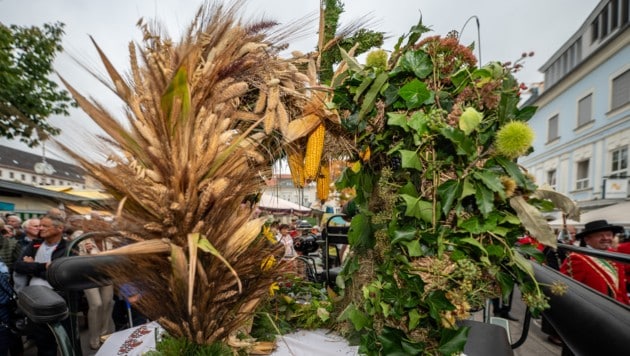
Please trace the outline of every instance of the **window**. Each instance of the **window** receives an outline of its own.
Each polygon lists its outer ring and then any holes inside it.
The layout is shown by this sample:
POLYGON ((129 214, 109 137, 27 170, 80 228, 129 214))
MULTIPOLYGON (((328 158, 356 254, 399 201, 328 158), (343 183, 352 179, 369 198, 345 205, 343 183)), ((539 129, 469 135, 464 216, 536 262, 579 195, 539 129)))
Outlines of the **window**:
POLYGON ((21 181, 25 181, 26 179, 26 175, 25 174, 21 174, 21 181))
POLYGON ((619 10, 618 12, 619 7, 618 0, 612 0, 610 4, 611 8, 611 30, 613 30, 617 28, 619 23, 618 18, 619 20, 619 10))
POLYGON ((597 17, 592 23, 591 26, 591 43, 595 42, 598 39, 599 35, 599 21, 597 17))
POLYGON ((559 116, 555 115, 548 120, 548 133, 547 142, 551 142, 555 140, 559 137, 558 134, 558 126, 559 116))
POLYGON ((31 181, 34 183, 36 183, 37 179, 37 176, 33 175, 31 177, 31 181))
POLYGON ((578 128, 587 124, 592 121, 592 94, 590 94, 579 100, 578 105, 578 121, 577 126, 578 128))
POLYGON ((9 172, 9 177, 10 179, 14 179, 14 172, 9 172))
POLYGON ((611 167, 610 176, 615 178, 622 177, 626 177, 628 169, 628 146, 611 151, 611 167))
POLYGON ((556 174, 556 170, 555 169, 547 171, 547 184, 553 188, 555 191, 556 187, 556 180, 557 182, 556 174))
POLYGON ((611 109, 614 110, 623 106, 630 102, 630 68, 620 75, 614 78, 612 82, 611 109))
POLYGON ((589 187, 589 160, 585 160, 577 163, 576 190, 585 189, 589 187))
POLYGON ((50 179, 50 185, 55 185, 55 180, 54 179, 50 179))
POLYGON ((601 17, 602 24, 601 25, 601 38, 605 38, 608 34, 608 13, 609 5, 607 4, 602 11, 600 15, 601 17))

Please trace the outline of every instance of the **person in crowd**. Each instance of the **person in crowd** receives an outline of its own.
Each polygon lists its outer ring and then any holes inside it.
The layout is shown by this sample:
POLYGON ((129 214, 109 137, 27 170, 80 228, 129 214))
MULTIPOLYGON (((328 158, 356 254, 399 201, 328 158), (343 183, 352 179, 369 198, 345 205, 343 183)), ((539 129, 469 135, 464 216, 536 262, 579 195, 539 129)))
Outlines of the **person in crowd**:
MULTIPOLYGON (((91 349, 95 350, 99 349, 101 344, 100 337, 106 335, 113 333, 115 330, 114 322, 112 316, 114 304, 114 288, 111 284, 109 285, 83 290, 88 303, 88 325, 89 345, 91 349)), ((88 238, 79 243, 79 255, 94 255, 100 252, 110 250, 114 248, 112 242, 106 238, 88 238)))
MULTIPOLYGON (((14 294, 10 281, 10 271, 6 264, 2 261, 0 261, 0 356, 9 356, 9 348, 11 343, 10 316, 12 312, 10 305, 13 298, 14 294)), ((12 356, 15 354, 11 353, 12 356)))
POLYGON ((12 226, 13 230, 13 237, 17 239, 18 239, 22 237, 24 233, 22 229, 22 219, 17 215, 13 214, 9 214, 6 218, 7 225, 8 225, 12 226))
MULTIPOLYGON (((32 218, 25 221, 22 225, 24 235, 16 241, 16 246, 14 252, 13 261, 18 260, 22 254, 25 248, 34 240, 39 238, 40 223, 40 219, 36 218, 32 218)), ((23 274, 20 276, 13 273, 14 288, 18 293, 28 282, 23 274)))
MULTIPOLYGON (((622 253, 630 254, 630 240, 626 239, 625 240, 621 240, 617 248, 617 252, 622 253)), ((626 280, 626 286, 627 292, 630 292, 630 263, 626 263, 623 267, 624 267, 624 272, 626 280)))
POLYGON ((283 259, 290 259, 296 256, 296 253, 294 247, 294 243, 293 238, 290 233, 290 229, 289 225, 285 224, 281 224, 279 227, 280 235, 279 242, 283 243, 285 247, 285 253, 283 259))
MULTIPOLYGON (((586 285, 626 305, 630 304, 627 293, 625 276, 621 265, 615 262, 600 258, 577 253, 570 253, 560 267, 561 272, 586 285)), ((575 235, 580 242, 580 246, 605 251, 610 250, 613 242, 614 234, 623 232, 623 227, 609 224, 606 220, 595 220, 585 224, 584 230, 575 235)))
MULTIPOLYGON (((16 261, 14 266, 15 272, 29 277, 29 285, 41 285, 52 288, 46 278, 46 271, 51 262, 56 259, 66 255, 67 242, 63 237, 65 222, 59 215, 47 215, 40 219, 40 230, 39 234, 40 238, 32 241, 24 250, 20 260, 16 261)), ((37 356, 57 356, 57 343, 55 337, 50 329, 46 325, 34 324, 31 335, 37 347, 37 356)), ((64 326, 67 332, 69 327, 66 322, 64 326)))

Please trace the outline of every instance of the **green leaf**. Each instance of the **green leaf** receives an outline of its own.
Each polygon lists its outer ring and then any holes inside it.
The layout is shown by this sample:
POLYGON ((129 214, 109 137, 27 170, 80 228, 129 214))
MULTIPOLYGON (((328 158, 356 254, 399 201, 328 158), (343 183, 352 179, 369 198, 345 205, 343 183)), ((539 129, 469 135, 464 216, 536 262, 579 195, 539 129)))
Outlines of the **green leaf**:
POLYGON ((528 190, 535 190, 535 185, 526 177, 518 166, 514 161, 507 159, 503 157, 495 157, 495 162, 501 166, 511 178, 515 180, 518 185, 528 190))
POLYGON ((448 126, 441 129, 440 133, 451 141, 455 144, 457 154, 460 155, 468 156, 468 159, 473 160, 477 155, 477 147, 473 140, 469 137, 465 135, 463 131, 454 128, 450 126, 448 126))
POLYGON ((370 248, 373 244, 369 219, 365 214, 361 213, 352 217, 350 228, 348 234, 348 238, 350 245, 359 249, 370 248))
POLYGON ((392 239, 391 244, 396 244, 398 243, 410 241, 416 238, 416 229, 412 227, 403 227, 403 229, 399 230, 395 230, 393 234, 394 238, 392 239))
POLYGON ((402 243, 407 249, 408 253, 410 257, 419 257, 424 255, 424 252, 420 243, 418 240, 413 240, 409 241, 402 242, 402 243))
POLYGON ((353 304, 347 314, 349 320, 350 320, 355 328, 355 330, 359 331, 369 326, 370 322, 370 318, 365 314, 357 309, 353 304))
POLYGON ((533 117, 537 110, 537 107, 531 106, 526 106, 518 110, 515 116, 516 119, 520 121, 527 121, 533 117))
POLYGON ((494 207, 494 196, 493 192, 482 185, 478 185, 475 195, 477 205, 479 209, 483 216, 487 216, 491 212, 493 211, 494 207))
POLYGON ((432 222, 432 218, 433 214, 432 211, 433 207, 431 202, 424 201, 420 198, 407 195, 403 193, 402 198, 405 200, 406 206, 405 216, 413 217, 422 220, 426 222, 432 222))
POLYGON ((359 111, 358 116, 359 119, 363 119, 373 108, 377 97, 380 91, 387 81, 389 76, 386 72, 382 72, 377 75, 374 81, 369 90, 364 97, 363 102, 359 111))
POLYGON ((354 102, 358 103, 359 101, 360 96, 363 95, 364 91, 371 85, 374 80, 374 78, 370 76, 368 76, 364 78, 364 79, 358 87, 357 86, 356 92, 354 98, 354 102))
POLYGON ((421 136, 425 135, 428 131, 428 127, 427 125, 430 119, 424 112, 420 111, 415 111, 412 115, 408 123, 411 128, 415 130, 418 135, 421 136))
POLYGON ((435 291, 430 293, 428 297, 426 298, 427 304, 429 308, 429 315, 436 320, 440 321, 440 312, 454 309, 454 307, 449 301, 446 297, 444 291, 435 291))
POLYGON ((476 239, 470 238, 462 238, 457 241, 464 243, 469 244, 476 247, 485 255, 487 255, 487 252, 483 245, 478 241, 476 239))
POLYGON ((391 112, 387 113, 388 118, 387 125, 390 126, 398 126, 402 128, 405 132, 409 132, 409 127, 407 117, 407 115, 405 114, 391 112))
POLYGON ((484 171, 474 171, 473 176, 484 184, 488 188, 493 191, 498 193, 502 198, 505 198, 505 192, 504 187, 499 177, 496 173, 486 170, 484 171))
POLYGON ((343 48, 339 47, 339 50, 343 61, 345 61, 348 66, 349 69, 356 72, 360 72, 364 71, 362 66, 355 58, 350 56, 343 48))
POLYGON ((390 314, 391 308, 389 304, 385 302, 381 301, 379 304, 382 310, 382 312, 383 316, 388 317, 390 314))
POLYGON ((401 67, 407 71, 413 72, 419 79, 423 79, 433 72, 433 66, 430 58, 428 54, 424 51, 418 50, 420 51, 409 51, 405 52, 401 59, 400 63, 401 67))
POLYGON ((463 68, 453 75, 451 77, 451 81, 456 88, 455 92, 459 92, 470 82, 471 78, 470 73, 468 68, 463 68))
POLYGON ((413 309, 408 313, 408 317, 409 321, 408 326, 409 330, 411 330, 415 329, 421 319, 421 318, 420 314, 417 309, 413 309))
POLYGON ((532 277, 534 273, 533 268, 530 261, 524 257, 520 253, 516 252, 513 256, 514 256, 514 261, 518 268, 527 273, 532 277))
POLYGON ((167 120, 172 134, 180 124, 184 125, 191 107, 191 100, 189 84, 187 80, 188 76, 186 68, 182 66, 178 70, 174 77, 172 79, 161 98, 161 107, 167 120), (174 105, 177 104, 181 105, 181 110, 179 110, 179 117, 174 119, 178 119, 180 120, 171 121, 171 116, 174 110, 174 105))
POLYGON ((438 195, 439 195, 442 207, 442 212, 446 215, 450 210, 454 201, 461 195, 462 185, 458 181, 454 180, 449 180, 441 184, 438 188, 438 195))
POLYGON ((412 81, 406 84, 401 88, 399 90, 399 94, 405 101, 408 109, 412 109, 420 107, 425 101, 431 97, 431 92, 427 88, 426 84, 422 82, 417 79, 413 79, 412 81))
POLYGON ((463 186, 462 191, 460 198, 462 199, 468 196, 474 195, 476 191, 476 190, 474 186, 470 181, 469 176, 465 178, 463 186))
POLYGON ((423 167, 418 156, 417 152, 413 151, 405 150, 400 150, 401 158, 401 164, 402 168, 410 168, 415 169, 421 172, 423 171, 423 167))
POLYGON ((460 354, 464 349, 467 339, 469 328, 467 327, 460 327, 457 329, 442 329, 442 335, 439 348, 440 355, 451 355, 460 354))

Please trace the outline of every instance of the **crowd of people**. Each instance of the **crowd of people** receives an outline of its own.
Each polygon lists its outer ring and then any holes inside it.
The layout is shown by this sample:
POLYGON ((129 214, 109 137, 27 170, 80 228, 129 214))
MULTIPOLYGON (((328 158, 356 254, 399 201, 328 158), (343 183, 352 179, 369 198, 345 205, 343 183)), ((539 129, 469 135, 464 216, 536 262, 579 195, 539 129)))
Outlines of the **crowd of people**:
MULTIPOLYGON (((7 214, 0 217, 0 230, 2 234, 0 241, 0 288, 0 316, 0 356, 10 355, 15 356, 23 355, 25 349, 33 345, 37 348, 38 356, 57 356, 57 342, 54 335, 46 325, 31 324, 27 329, 17 333, 9 316, 14 312, 15 303, 10 303, 25 286, 40 285, 53 288, 46 279, 47 268, 55 259, 70 255, 92 255, 116 247, 110 238, 84 238, 70 253, 68 249, 72 240, 80 236, 91 227, 108 224, 101 216, 94 214, 89 217, 74 215, 67 217, 65 213, 58 209, 51 209, 45 215, 35 218, 30 218, 24 221, 16 214, 7 214), (85 224, 87 220, 92 220, 90 224, 85 224)), ((116 296, 113 284, 95 288, 83 290, 84 300, 87 305, 88 344, 91 349, 96 350, 102 345, 101 337, 112 333, 118 328, 113 317, 117 314, 114 310, 115 305, 122 304, 128 307, 122 288, 118 288, 121 296, 116 296)), ((61 323, 69 334, 70 325, 67 319, 61 323)))

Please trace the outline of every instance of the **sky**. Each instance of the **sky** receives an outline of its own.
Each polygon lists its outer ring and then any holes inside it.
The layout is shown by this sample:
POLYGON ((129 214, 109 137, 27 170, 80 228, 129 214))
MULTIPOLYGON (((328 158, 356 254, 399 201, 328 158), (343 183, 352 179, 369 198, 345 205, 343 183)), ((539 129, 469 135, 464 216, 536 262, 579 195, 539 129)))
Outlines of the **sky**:
MULTIPOLYGON (((389 37, 382 48, 391 49, 399 36, 405 33, 422 18, 424 24, 431 28, 429 35, 445 35, 453 29, 461 33, 461 42, 466 44, 476 43, 475 55, 479 56, 480 47, 482 64, 492 61, 515 61, 524 52, 534 52, 535 56, 526 58, 523 70, 516 75, 518 80, 528 85, 542 81, 544 77, 538 70, 579 28, 600 0, 364 0, 344 0, 344 12, 340 18, 341 25, 360 19, 369 18, 373 30, 384 32, 389 37)), ((40 26, 45 23, 61 22, 65 24, 64 51, 55 58, 54 69, 82 93, 91 96, 122 117, 121 105, 109 91, 76 63, 75 59, 91 68, 103 71, 89 37, 91 35, 120 71, 126 72, 128 68, 128 43, 140 40, 140 31, 135 25, 140 18, 155 19, 164 24, 171 37, 177 39, 192 19, 203 0, 109 0, 105 1, 55 0, 0 0, 0 22, 5 25, 40 26)), ((318 0, 244 0, 243 18, 254 20, 265 18, 284 24, 306 17, 312 19, 300 37, 291 41, 289 50, 310 51, 316 46, 318 0)), ((50 122, 62 130, 59 141, 69 142, 96 131, 90 119, 77 108, 67 117, 53 117, 50 122)), ((0 144, 42 154, 42 147, 31 150, 19 142, 0 138, 0 144)), ((48 144, 45 151, 48 158, 66 160, 57 150, 48 144)))

